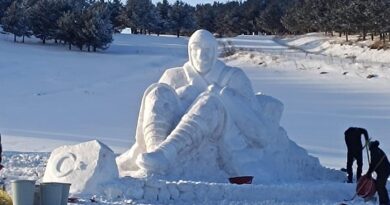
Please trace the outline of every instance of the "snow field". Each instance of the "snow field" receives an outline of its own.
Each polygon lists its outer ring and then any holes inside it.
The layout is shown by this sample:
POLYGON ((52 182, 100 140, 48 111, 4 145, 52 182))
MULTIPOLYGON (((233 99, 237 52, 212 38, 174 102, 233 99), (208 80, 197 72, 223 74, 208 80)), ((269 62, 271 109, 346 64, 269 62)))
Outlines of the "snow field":
MULTIPOLYGON (((128 149, 133 142, 136 115, 142 93, 151 82, 155 82, 166 68, 181 65, 186 59, 186 40, 166 37, 117 35, 110 49, 101 54, 68 51, 63 47, 41 45, 32 40, 26 44, 13 44, 7 36, 0 35, 0 92, 3 97, 0 101, 0 129, 2 133, 5 152, 4 163, 6 167, 1 171, 0 175, 8 180, 25 178, 41 180, 49 155, 41 151, 50 151, 59 145, 70 144, 97 138, 108 144, 118 153, 128 149), (40 153, 31 153, 9 152, 13 151, 36 151, 40 153), (49 57, 42 61, 43 56, 49 57)), ((343 54, 338 57, 320 56, 289 49, 272 41, 272 38, 252 37, 240 37, 236 39, 251 49, 247 54, 241 52, 227 59, 229 64, 242 67, 252 81, 255 91, 271 95, 281 100, 285 106, 285 113, 282 118, 282 125, 286 130, 290 138, 320 160, 325 167, 339 168, 345 166, 345 147, 342 134, 349 125, 366 127, 373 138, 381 140, 381 147, 386 151, 390 150, 390 142, 387 136, 390 111, 389 98, 388 65, 375 62, 374 55, 362 64, 363 57, 359 57, 355 63, 349 58, 345 60, 345 53, 352 53, 355 48, 344 46, 343 54), (371 73, 379 75, 371 79, 365 78, 371 73)), ((95 194, 100 204, 299 204, 338 204, 342 199, 352 197, 354 190, 354 185, 333 182, 317 181, 303 183, 283 183, 278 181, 268 184, 245 186, 187 181, 145 181, 126 179, 119 182, 113 181, 103 186, 103 190, 95 194)), ((87 201, 92 196, 81 196, 85 204, 94 204, 87 201)), ((381 59, 389 59, 389 52, 383 52, 381 59)), ((350 204, 365 204, 360 198, 350 204)))

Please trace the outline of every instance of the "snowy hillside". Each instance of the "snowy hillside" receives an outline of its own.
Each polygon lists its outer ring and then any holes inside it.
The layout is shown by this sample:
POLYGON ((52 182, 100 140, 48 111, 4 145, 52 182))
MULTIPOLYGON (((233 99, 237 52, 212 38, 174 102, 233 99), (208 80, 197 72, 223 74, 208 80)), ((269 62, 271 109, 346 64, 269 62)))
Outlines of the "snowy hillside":
MULTIPOLYGON (((92 139, 98 139, 109 146, 118 154, 128 149, 133 144, 137 116, 142 95, 146 87, 157 80, 165 69, 182 65, 187 59, 187 38, 126 35, 116 35, 115 40, 109 49, 100 53, 91 53, 76 51, 68 51, 66 47, 51 44, 42 46, 37 40, 29 40, 24 44, 12 42, 12 36, 0 34, 0 128, 5 154, 4 163, 6 167, 0 174, 9 179, 25 178, 38 179, 42 177, 45 165, 51 150, 61 145, 78 143, 92 139)), ((284 103, 285 109, 281 124, 287 130, 288 137, 307 150, 312 155, 319 158, 320 162, 327 167, 338 169, 345 166, 346 153, 343 132, 350 126, 359 126, 367 128, 370 136, 381 141, 381 146, 385 151, 390 150, 390 140, 387 136, 390 112, 390 103, 389 62, 382 59, 389 59, 389 52, 377 51, 372 55, 366 54, 356 55, 357 48, 331 44, 329 39, 317 34, 293 39, 285 39, 274 41, 273 37, 263 36, 242 36, 232 39, 221 39, 225 41, 232 41, 234 46, 245 49, 225 59, 228 64, 243 68, 250 79, 256 92, 260 92, 276 97, 284 103), (301 50, 291 49, 284 45, 299 47, 314 53, 307 53, 301 50), (347 56, 360 56, 353 59, 347 56)), ((177 182, 173 183, 184 193, 208 193, 204 199, 190 194, 173 203, 223 204, 335 204, 354 195, 354 185, 324 181, 287 184, 271 184, 248 186, 194 182, 177 182)), ((163 203, 151 198, 135 200, 130 199, 131 194, 123 194, 117 199, 117 190, 127 184, 114 183, 96 195, 103 204, 163 203)), ((354 204, 365 204, 360 200, 356 200, 354 204)), ((363 169, 368 168, 366 161, 363 169)), ((83 196, 86 200, 91 196, 83 196)))

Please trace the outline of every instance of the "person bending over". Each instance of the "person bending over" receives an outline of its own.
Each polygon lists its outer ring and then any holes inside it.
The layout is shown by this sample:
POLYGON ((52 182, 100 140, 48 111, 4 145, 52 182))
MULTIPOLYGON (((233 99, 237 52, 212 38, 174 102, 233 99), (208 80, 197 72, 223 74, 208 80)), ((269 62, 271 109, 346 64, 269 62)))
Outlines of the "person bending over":
POLYGON ((361 135, 365 135, 364 136, 366 143, 369 141, 369 138, 367 130, 363 128, 353 127, 351 127, 346 130, 344 134, 345 136, 345 142, 347 146, 347 165, 348 183, 352 183, 353 181, 353 175, 352 166, 355 159, 357 161, 356 180, 358 181, 361 176, 363 164, 363 148, 361 140, 361 135))

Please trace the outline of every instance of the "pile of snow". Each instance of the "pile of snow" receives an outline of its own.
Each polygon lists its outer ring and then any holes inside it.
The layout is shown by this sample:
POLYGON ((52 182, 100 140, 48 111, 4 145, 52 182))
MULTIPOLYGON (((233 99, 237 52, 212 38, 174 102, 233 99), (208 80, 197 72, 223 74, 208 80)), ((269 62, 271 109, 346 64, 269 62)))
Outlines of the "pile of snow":
POLYGON ((323 35, 318 33, 310 33, 302 36, 296 36, 288 37, 281 39, 275 38, 276 41, 284 45, 286 45, 295 48, 301 49, 305 51, 316 53, 318 53, 322 52, 330 47, 329 38, 329 37, 323 35))
POLYGON ((228 62, 236 61, 242 63, 243 61, 260 67, 271 68, 275 70, 282 70, 291 71, 295 70, 302 71, 308 71, 312 73, 323 74, 338 78, 355 78, 380 79, 384 82, 390 79, 390 69, 386 69, 390 66, 390 50, 374 50, 362 45, 343 45, 339 43, 335 43, 337 39, 318 33, 313 33, 299 36, 286 37, 282 39, 266 36, 248 36, 229 39, 238 51, 233 55, 226 58, 228 62), (247 44, 252 45, 252 48, 248 48, 247 44), (278 46, 285 47, 279 50, 278 46), (275 46, 275 42, 279 44, 275 46), (268 45, 260 45, 266 43, 268 45))
POLYGON ((335 56, 345 58, 350 58, 362 62, 372 62, 383 63, 390 64, 390 50, 376 49, 371 49, 370 46, 376 41, 367 40, 363 41, 356 39, 356 36, 350 36, 349 42, 345 42, 345 37, 332 36, 326 36, 322 33, 310 33, 304 35, 298 36, 288 37, 278 40, 279 43, 304 50, 309 52, 320 53, 331 56, 335 56))

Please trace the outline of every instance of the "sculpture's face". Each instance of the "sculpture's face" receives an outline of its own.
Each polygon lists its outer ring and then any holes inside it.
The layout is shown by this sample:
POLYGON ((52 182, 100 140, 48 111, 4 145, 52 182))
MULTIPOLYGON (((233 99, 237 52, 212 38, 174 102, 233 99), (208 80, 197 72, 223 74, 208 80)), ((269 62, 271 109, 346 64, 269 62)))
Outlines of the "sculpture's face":
POLYGON ((208 45, 209 44, 199 42, 195 42, 190 45, 190 56, 193 67, 201 74, 204 74, 210 71, 215 61, 215 48, 208 45))
POLYGON ((191 64, 197 72, 203 75, 207 73, 212 69, 217 58, 217 52, 218 44, 216 40, 213 35, 209 32, 201 29, 196 31, 190 38, 189 41, 188 52, 191 64))

